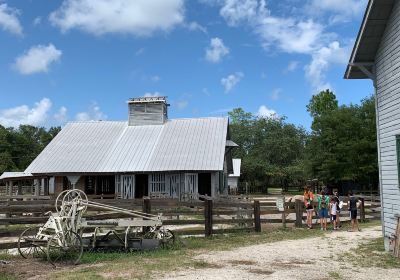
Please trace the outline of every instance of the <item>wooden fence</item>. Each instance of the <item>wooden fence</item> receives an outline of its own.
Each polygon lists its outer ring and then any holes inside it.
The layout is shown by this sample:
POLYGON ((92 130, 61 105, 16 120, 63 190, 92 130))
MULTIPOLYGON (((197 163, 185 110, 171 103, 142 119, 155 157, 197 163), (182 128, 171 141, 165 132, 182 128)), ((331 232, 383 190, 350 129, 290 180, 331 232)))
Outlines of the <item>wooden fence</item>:
MULTIPOLYGON (((282 224, 283 228, 290 224, 301 228, 305 219, 305 212, 303 203, 300 199, 293 202, 285 202, 283 211, 278 211, 275 200, 256 200, 239 198, 213 200, 205 196, 203 201, 195 201, 185 202, 169 199, 133 199, 129 200, 117 199, 90 199, 93 201, 128 209, 163 215, 163 224, 172 227, 175 232, 180 235, 203 235, 207 237, 220 233, 229 233, 241 231, 252 231, 259 232, 270 224, 282 224)), ((49 197, 21 196, 13 197, 0 197, 0 237, 14 237, 19 235, 23 228, 15 229, 15 226, 7 227, 11 225, 18 225, 43 224, 48 218, 44 213, 55 210, 55 201, 49 197)), ((360 209, 360 220, 380 219, 380 202, 372 202, 363 197, 360 209)), ((89 208, 84 217, 90 220, 97 220, 130 217, 118 213, 107 211, 97 211, 89 208)), ((0 243, 0 248, 11 248, 12 244, 0 243)), ((342 211, 340 217, 349 217, 348 211, 342 211)))

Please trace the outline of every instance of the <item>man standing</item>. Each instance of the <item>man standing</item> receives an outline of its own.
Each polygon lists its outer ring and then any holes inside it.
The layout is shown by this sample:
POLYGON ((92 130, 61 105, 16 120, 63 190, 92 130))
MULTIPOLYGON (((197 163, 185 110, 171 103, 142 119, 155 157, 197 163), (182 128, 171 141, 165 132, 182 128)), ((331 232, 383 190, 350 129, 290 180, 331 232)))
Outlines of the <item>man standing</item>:
POLYGON ((310 230, 312 227, 312 218, 314 210, 313 204, 314 196, 309 187, 307 185, 304 190, 304 196, 303 194, 305 209, 306 207, 307 219, 307 225, 310 230))
POLYGON ((325 195, 325 191, 321 191, 320 195, 318 197, 318 205, 320 221, 321 226, 321 230, 325 230, 326 232, 328 213, 328 206, 330 201, 329 196, 325 195))
POLYGON ((348 231, 350 231, 354 232, 355 230, 356 224, 357 226, 357 230, 360 231, 359 224, 357 218, 357 209, 360 202, 361 204, 361 201, 357 198, 354 196, 352 191, 350 191, 348 195, 349 195, 349 200, 348 204, 350 213, 351 221, 351 225, 352 229, 348 231))

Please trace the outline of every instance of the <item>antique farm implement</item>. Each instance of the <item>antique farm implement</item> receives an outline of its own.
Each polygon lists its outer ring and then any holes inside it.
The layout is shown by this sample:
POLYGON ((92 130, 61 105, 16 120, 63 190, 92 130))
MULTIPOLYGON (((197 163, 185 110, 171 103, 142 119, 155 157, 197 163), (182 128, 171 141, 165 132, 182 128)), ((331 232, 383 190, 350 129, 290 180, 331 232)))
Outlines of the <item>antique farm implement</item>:
POLYGON ((23 258, 33 257, 46 256, 49 262, 55 265, 56 263, 77 264, 81 257, 84 249, 93 250, 115 249, 132 250, 148 249, 168 245, 174 242, 174 234, 169 230, 163 228, 161 216, 126 209, 100 203, 89 201, 85 193, 79 190, 68 190, 59 194, 55 202, 56 213, 48 212, 49 218, 47 222, 42 226, 30 228, 26 229, 20 236, 18 242, 18 251, 23 258), (129 218, 98 220, 86 220, 83 216, 89 206, 92 209, 109 211, 129 217, 129 218))

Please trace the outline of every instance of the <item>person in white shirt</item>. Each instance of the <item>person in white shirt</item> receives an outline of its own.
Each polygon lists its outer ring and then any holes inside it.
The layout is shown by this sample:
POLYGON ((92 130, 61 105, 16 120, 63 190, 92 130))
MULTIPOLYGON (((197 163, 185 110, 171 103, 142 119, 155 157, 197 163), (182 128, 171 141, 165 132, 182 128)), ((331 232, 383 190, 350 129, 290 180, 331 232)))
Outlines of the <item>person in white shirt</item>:
POLYGON ((333 223, 333 230, 337 230, 337 222, 338 206, 338 202, 339 204, 337 197, 333 197, 330 203, 330 211, 331 219, 333 223))

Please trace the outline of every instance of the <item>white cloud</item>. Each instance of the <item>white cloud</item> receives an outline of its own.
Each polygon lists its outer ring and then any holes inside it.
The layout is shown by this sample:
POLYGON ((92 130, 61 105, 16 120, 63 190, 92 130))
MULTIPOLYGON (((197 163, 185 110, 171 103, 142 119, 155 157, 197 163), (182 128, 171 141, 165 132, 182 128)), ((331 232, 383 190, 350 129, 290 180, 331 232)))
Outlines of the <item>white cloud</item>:
POLYGON ((20 73, 26 75, 42 72, 49 72, 49 66, 60 59, 63 51, 57 49, 52 43, 47 46, 39 45, 31 47, 29 50, 22 55, 16 58, 15 62, 13 66, 20 73))
POLYGON ((154 75, 150 77, 150 80, 154 82, 157 82, 161 80, 161 79, 158 75, 154 75))
POLYGON ((152 93, 148 92, 146 93, 142 96, 147 97, 157 97, 162 95, 158 92, 154 92, 152 93))
POLYGON ((99 106, 94 101, 87 112, 83 112, 77 113, 75 118, 76 118, 77 121, 93 121, 104 120, 108 118, 101 110, 99 106))
POLYGON ((6 3, 0 3, 0 27, 4 30, 17 35, 22 35, 23 33, 23 29, 19 20, 17 16, 19 15, 19 11, 16 9, 9 7, 8 7, 6 3))
POLYGON ((205 27, 194 21, 195 22, 191 22, 186 25, 186 28, 190 30, 191 31, 200 31, 206 34, 207 34, 207 29, 205 27))
POLYGON ((17 127, 22 124, 27 124, 37 126, 46 124, 48 113, 52 106, 52 102, 48 98, 44 98, 39 102, 35 103, 35 105, 31 108, 27 105, 23 105, 7 109, 0 110, 0 124, 7 127, 17 127))
POLYGON ((276 117, 278 116, 275 110, 267 108, 265 105, 261 105, 258 110, 257 115, 258 117, 263 118, 271 118, 276 117))
POLYGON ((41 24, 42 18, 40 17, 36 17, 33 22, 34 25, 36 26, 40 24, 41 24))
POLYGON ((148 36, 157 31, 168 31, 177 25, 183 23, 184 19, 184 0, 154 0, 150 1, 146 0, 115 0, 111 1, 107 0, 65 0, 60 8, 50 14, 50 20, 53 25, 57 26, 64 32, 73 29, 79 29, 95 35, 101 35, 109 33, 115 33, 130 34, 140 36, 148 36))
POLYGON ((205 56, 206 60, 213 63, 217 63, 221 61, 223 57, 229 54, 229 48, 224 45, 223 40, 217 37, 216 38, 212 38, 210 42, 210 46, 206 49, 206 53, 205 56))
MULTIPOLYGON (((305 76, 314 89, 330 85, 326 81, 325 74, 331 64, 346 62, 349 53, 350 45, 345 47, 340 46, 338 40, 338 34, 326 32, 326 26, 320 23, 315 21, 311 15, 304 11, 316 5, 316 9, 335 11, 339 14, 347 8, 347 3, 349 3, 350 14, 358 13, 361 8, 365 4, 365 0, 361 1, 353 0, 313 0, 303 1, 302 14, 296 18, 290 15, 280 16, 273 15, 271 10, 268 9, 266 0, 203 0, 203 2, 209 3, 220 6, 220 13, 229 26, 237 26, 241 24, 251 28, 255 34, 259 36, 262 46, 267 50, 275 50, 291 54, 302 54, 310 56, 311 61, 305 68, 305 76)), ((288 66, 288 71, 294 71, 298 65, 294 63, 288 66)))
POLYGON ((273 89, 272 93, 270 95, 271 100, 276 101, 280 99, 282 91, 282 89, 278 88, 274 89, 273 89))
POLYGON ((346 64, 351 51, 352 44, 348 44, 347 46, 341 47, 339 42, 335 41, 325 47, 323 47, 317 51, 312 55, 311 63, 305 66, 306 77, 309 81, 312 86, 314 91, 318 91, 326 89, 331 87, 331 85, 325 81, 325 71, 329 68, 330 64, 346 64))
POLYGON ((368 0, 310 0, 308 6, 305 10, 309 12, 309 14, 317 16, 321 16, 325 17, 327 13, 330 15, 329 20, 332 23, 343 22, 347 22, 358 16, 362 13, 366 6, 368 0))
POLYGON ((295 71, 298 67, 299 66, 299 62, 297 61, 290 61, 287 67, 284 71, 286 73, 295 71))
POLYGON ((59 123, 65 123, 68 119, 67 112, 67 108, 63 106, 58 110, 58 112, 54 114, 54 119, 59 123))
POLYGON ((221 83, 224 88, 226 93, 230 92, 241 80, 244 76, 245 75, 241 72, 236 72, 235 74, 231 74, 226 77, 221 79, 221 83))

